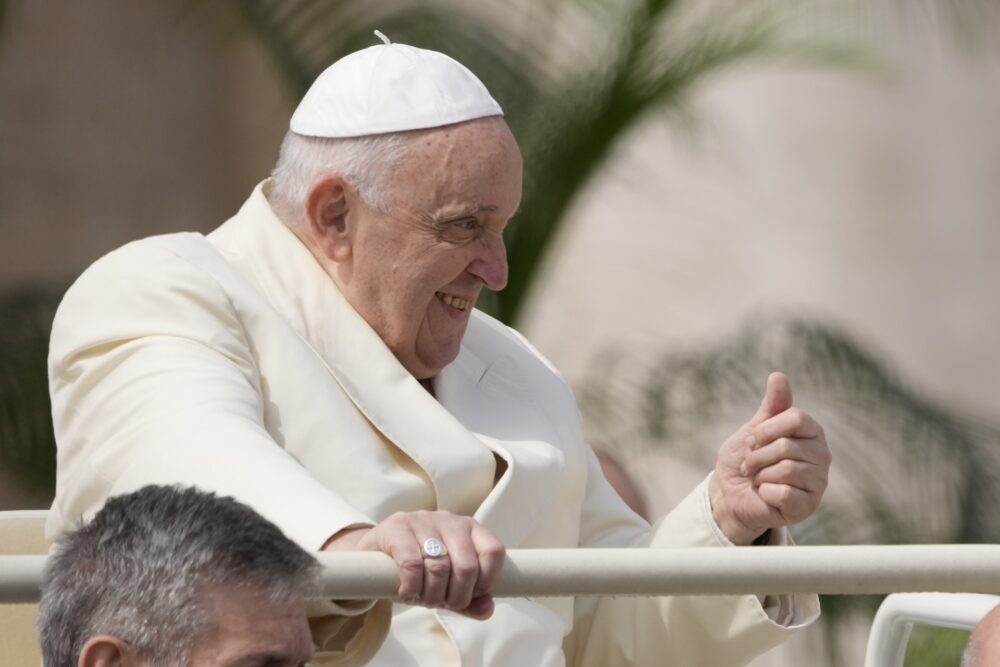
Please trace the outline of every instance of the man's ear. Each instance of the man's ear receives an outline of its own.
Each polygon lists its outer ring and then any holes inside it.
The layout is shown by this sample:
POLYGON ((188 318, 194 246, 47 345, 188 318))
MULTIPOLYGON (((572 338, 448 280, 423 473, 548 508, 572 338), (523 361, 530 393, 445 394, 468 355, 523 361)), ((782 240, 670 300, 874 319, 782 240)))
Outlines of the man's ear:
POLYGON ((145 664, 136 654, 127 643, 116 637, 109 635, 98 635, 88 639, 81 651, 77 667, 140 667, 145 664))
POLYGON ((345 183, 337 177, 327 177, 315 183, 307 196, 306 209, 310 237, 328 258, 336 262, 346 262, 351 256, 354 229, 348 222, 348 213, 350 209, 345 183))

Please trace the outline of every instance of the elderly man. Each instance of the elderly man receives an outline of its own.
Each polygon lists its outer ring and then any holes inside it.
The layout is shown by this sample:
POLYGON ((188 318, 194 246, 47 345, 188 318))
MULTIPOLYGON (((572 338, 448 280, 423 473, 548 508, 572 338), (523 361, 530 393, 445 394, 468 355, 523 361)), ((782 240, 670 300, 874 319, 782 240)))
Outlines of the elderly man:
MULTIPOLYGON (((210 235, 175 234, 127 244, 93 265, 68 292, 55 320, 50 356, 50 379, 59 452, 58 489, 49 530, 55 534, 108 496, 149 483, 181 480, 245 500, 308 549, 384 551, 399 564, 400 584, 390 633, 375 659, 375 665, 486 665, 743 664, 819 614, 815 598, 491 599, 490 592, 508 548, 722 545, 783 542, 784 527, 813 514, 825 489, 830 457, 820 425, 795 407, 784 375, 770 376, 761 410, 722 445, 715 472, 654 529, 625 506, 606 482, 594 454, 582 439, 573 394, 555 371, 519 334, 473 308, 482 289, 502 289, 508 273, 502 231, 520 203, 521 155, 496 103, 472 72, 442 54, 388 42, 345 57, 320 75, 293 115, 272 179, 258 186, 238 214, 210 235)), ((333 612, 365 614, 320 640, 333 655, 362 656, 381 636, 385 603, 369 608, 342 603, 333 612)))
POLYGON ((241 503, 189 488, 152 486, 109 500, 91 522, 63 536, 46 566, 38 623, 45 667, 142 667, 146 666, 251 667, 301 667, 312 658, 313 650, 304 598, 313 591, 317 564, 315 559, 282 534, 278 528, 241 503))

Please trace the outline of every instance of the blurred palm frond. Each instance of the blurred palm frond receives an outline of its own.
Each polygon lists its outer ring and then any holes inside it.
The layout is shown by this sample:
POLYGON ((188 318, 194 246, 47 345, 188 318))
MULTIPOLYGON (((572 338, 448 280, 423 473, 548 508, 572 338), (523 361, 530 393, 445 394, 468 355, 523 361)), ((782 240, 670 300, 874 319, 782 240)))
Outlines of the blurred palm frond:
POLYGON ((46 364, 49 333, 59 294, 53 291, 26 291, 0 298, 0 367, 0 455, 4 476, 9 483, 16 482, 26 495, 45 500, 50 499, 54 491, 55 469, 55 448, 48 390, 46 364))
POLYGON ((795 318, 774 317, 750 323, 731 339, 703 348, 664 354, 648 364, 632 364, 622 355, 606 355, 594 364, 579 396, 594 439, 616 449, 624 446, 667 447, 678 456, 704 465, 713 463, 718 443, 753 413, 762 396, 764 379, 771 370, 783 370, 792 382, 796 402, 823 422, 836 457, 831 498, 815 521, 797 530, 802 537, 832 543, 1000 542, 1000 515, 989 510, 1000 502, 1000 428, 971 417, 956 414, 909 389, 849 335, 827 325, 795 318))
MULTIPOLYGON (((581 383, 580 402, 591 443, 626 458, 657 447, 707 470, 712 469, 719 444, 754 413, 761 399, 767 374, 775 369, 787 373, 797 403, 824 425, 834 457, 830 485, 819 513, 794 529, 798 542, 835 544, 1000 543, 1000 438, 1000 428, 973 417, 956 413, 912 391, 860 344, 845 333, 825 324, 789 317, 770 317, 750 322, 735 335, 716 344, 665 353, 651 360, 636 360, 612 351, 601 356, 581 383)), ((836 665, 839 621, 856 612, 873 613, 880 597, 830 596, 823 600, 827 651, 836 665)))
POLYGON ((497 29, 479 13, 466 5, 402 2, 371 3, 360 0, 331 3, 318 0, 246 0, 233 5, 275 60, 294 100, 301 98, 313 81, 327 66, 349 53, 380 43, 373 30, 378 29, 393 41, 433 48, 458 58, 478 75, 501 102, 508 105, 523 106, 536 94, 539 77, 532 62, 507 39, 504 29, 497 29))

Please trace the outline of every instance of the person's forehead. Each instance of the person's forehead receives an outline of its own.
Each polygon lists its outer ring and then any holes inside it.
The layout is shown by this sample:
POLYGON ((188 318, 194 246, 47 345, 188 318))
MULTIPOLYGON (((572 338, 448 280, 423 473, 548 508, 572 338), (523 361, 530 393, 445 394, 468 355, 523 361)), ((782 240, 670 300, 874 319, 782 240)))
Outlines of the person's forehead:
POLYGON ((198 647, 220 659, 216 664, 226 667, 255 667, 300 664, 312 658, 312 645, 303 599, 275 600, 268 592, 253 588, 215 588, 207 595, 211 612, 211 626, 198 647))
POLYGON ((521 187, 521 156, 513 137, 502 118, 491 117, 415 132, 410 137, 401 159, 393 166, 388 187, 395 206, 427 224, 435 224, 469 216, 502 217, 506 222, 520 205, 521 187))
POLYGON ((499 117, 489 117, 413 132, 414 150, 419 154, 433 154, 441 152, 449 152, 459 149, 466 149, 520 152, 517 143, 503 118, 499 117))

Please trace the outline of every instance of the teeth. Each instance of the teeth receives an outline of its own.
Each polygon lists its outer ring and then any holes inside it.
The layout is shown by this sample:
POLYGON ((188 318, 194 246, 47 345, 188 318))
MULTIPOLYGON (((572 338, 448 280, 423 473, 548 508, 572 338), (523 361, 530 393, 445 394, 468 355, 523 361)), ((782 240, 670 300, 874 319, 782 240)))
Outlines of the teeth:
POLYGON ((435 295, 446 304, 463 312, 469 305, 469 300, 438 292, 435 295))

